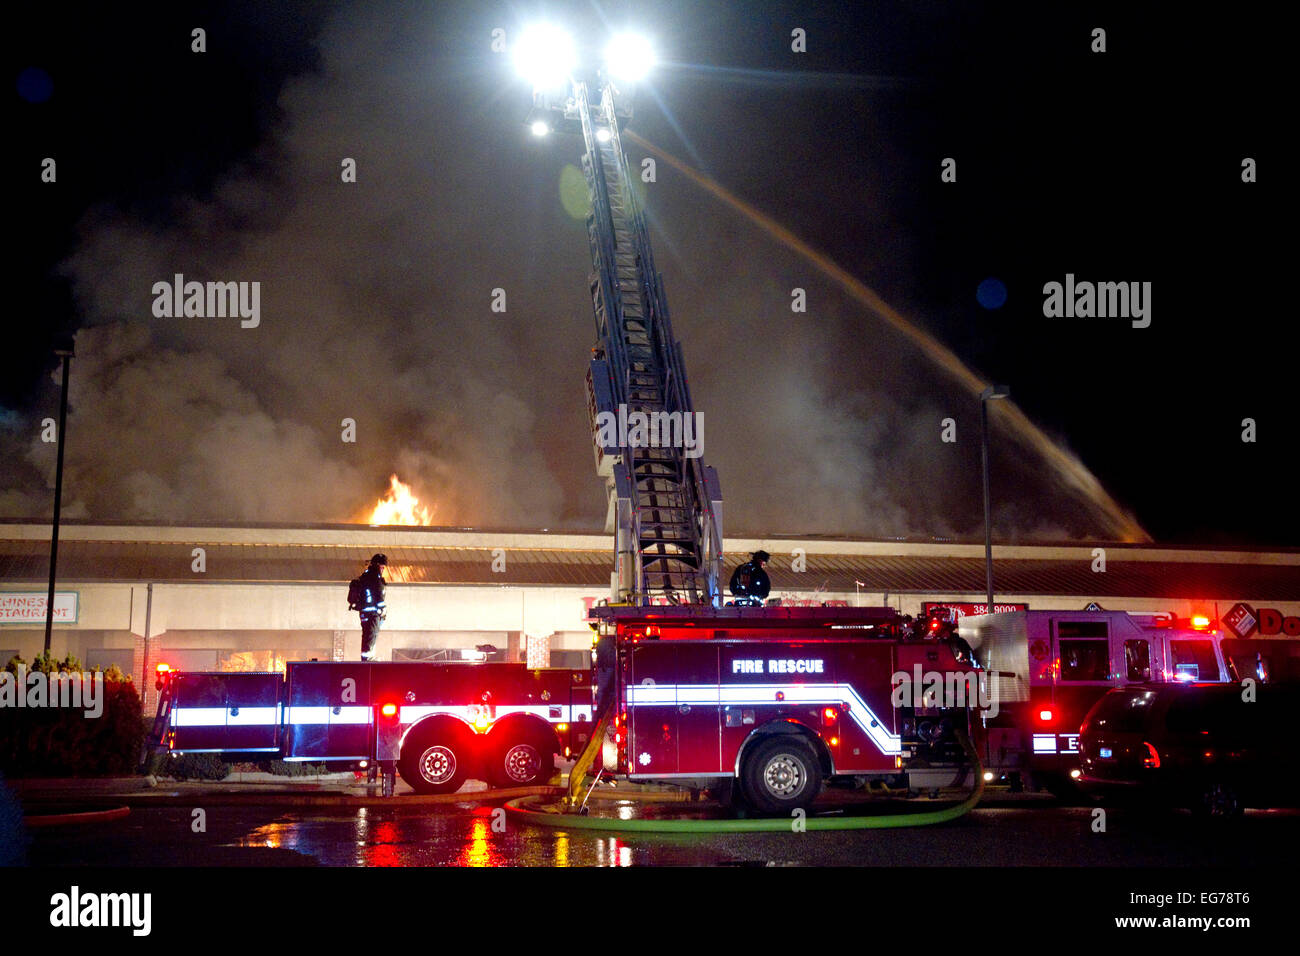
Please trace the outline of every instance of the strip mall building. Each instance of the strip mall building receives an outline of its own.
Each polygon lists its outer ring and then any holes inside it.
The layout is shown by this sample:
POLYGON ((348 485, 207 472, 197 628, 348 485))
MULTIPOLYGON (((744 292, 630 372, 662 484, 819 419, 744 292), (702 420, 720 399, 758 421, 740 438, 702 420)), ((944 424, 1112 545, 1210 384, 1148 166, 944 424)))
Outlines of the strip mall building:
MULTIPOLYGON (((117 665, 152 695, 153 681, 145 678, 159 661, 187 670, 271 670, 291 659, 360 659, 358 615, 347 610, 347 585, 376 550, 388 555, 388 617, 379 641, 380 660, 526 659, 534 666, 585 666, 591 643, 585 611, 609 593, 614 546, 610 536, 444 529, 371 529, 352 526, 286 527, 186 527, 72 523, 61 527, 52 651, 79 657, 86 668, 117 665)), ((1202 550, 1145 546, 1079 544, 994 547, 995 600, 1040 609, 1080 610, 1094 602, 1105 609, 1219 616, 1239 601, 1276 610, 1283 618, 1300 618, 1300 551, 1202 550)), ((983 545, 781 537, 727 540, 726 574, 759 548, 771 553, 772 596, 788 604, 892 605, 904 614, 920 614, 927 601, 984 605, 985 575, 983 545)), ((48 525, 0 522, 0 666, 16 653, 30 661, 43 648, 50 531, 48 525)))

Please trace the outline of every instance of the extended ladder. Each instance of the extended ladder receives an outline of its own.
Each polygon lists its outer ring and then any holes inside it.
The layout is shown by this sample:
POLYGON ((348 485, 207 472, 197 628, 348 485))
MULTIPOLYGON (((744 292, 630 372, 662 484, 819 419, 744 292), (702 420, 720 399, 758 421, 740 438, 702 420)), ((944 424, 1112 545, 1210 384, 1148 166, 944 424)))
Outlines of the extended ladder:
POLYGON ((661 276, 655 269, 647 231, 622 149, 612 87, 604 85, 598 107, 590 103, 585 84, 576 83, 574 107, 578 112, 586 148, 583 165, 592 205, 587 227, 594 271, 589 279, 598 336, 587 378, 588 401, 598 473, 606 478, 609 501, 606 530, 616 534, 615 600, 631 603, 718 604, 721 549, 721 495, 715 470, 702 464, 696 420, 685 376, 680 346, 673 337, 661 276))

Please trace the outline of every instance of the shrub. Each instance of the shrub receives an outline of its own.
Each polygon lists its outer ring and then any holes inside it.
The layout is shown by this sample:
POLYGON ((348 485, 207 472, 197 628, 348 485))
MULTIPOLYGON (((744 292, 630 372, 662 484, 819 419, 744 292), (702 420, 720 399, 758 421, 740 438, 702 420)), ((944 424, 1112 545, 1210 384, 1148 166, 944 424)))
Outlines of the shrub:
POLYGON ((182 781, 193 779, 198 780, 223 780, 229 775, 230 765, 225 762, 216 754, 176 754, 163 753, 154 755, 149 764, 149 771, 156 776, 167 777, 182 781))
POLYGON ((325 773, 325 765, 321 763, 309 763, 296 761, 268 760, 257 763, 258 770, 276 775, 292 777, 312 776, 325 773))
MULTIPOLYGON (((140 698, 131 682, 105 679, 102 690, 102 712, 98 718, 86 716, 84 708, 58 707, 0 707, 0 766, 4 766, 11 776, 85 776, 130 774, 136 771, 140 757, 140 698)), ((69 655, 61 661, 43 654, 34 661, 30 670, 44 673, 79 672, 80 662, 69 655)), ((21 660, 15 656, 5 669, 15 674, 21 660)))

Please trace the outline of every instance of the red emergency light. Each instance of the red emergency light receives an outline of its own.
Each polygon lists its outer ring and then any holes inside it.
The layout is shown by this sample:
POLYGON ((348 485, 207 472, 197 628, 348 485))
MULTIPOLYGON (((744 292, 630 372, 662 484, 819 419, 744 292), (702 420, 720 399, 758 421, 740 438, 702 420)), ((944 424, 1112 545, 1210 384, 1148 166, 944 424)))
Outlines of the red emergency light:
POLYGON ((392 717, 396 715, 397 711, 397 705, 392 703, 388 703, 381 706, 381 714, 385 717, 392 717))
POLYGON ((1053 719, 1054 715, 1052 709, 1041 709, 1038 715, 1041 722, 1050 723, 1053 719))

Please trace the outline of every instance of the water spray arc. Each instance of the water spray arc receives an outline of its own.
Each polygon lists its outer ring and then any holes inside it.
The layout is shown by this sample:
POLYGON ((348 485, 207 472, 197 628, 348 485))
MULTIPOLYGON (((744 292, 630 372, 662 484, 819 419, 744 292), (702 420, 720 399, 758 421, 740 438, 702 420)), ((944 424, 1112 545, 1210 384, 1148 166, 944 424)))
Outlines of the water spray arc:
MULTIPOLYGON (((811 263, 855 300, 912 342, 938 367, 978 401, 987 383, 970 370, 957 355, 884 301, 874 290, 789 230, 709 177, 630 130, 624 130, 623 136, 686 177, 698 186, 757 226, 772 238, 811 263)), ((1010 400, 995 405, 994 413, 1018 441, 1041 454, 1066 486, 1097 506, 1105 520, 1107 533, 1124 542, 1150 542, 1151 538, 1132 516, 1109 495, 1094 475, 1078 458, 1055 443, 1010 400)))

